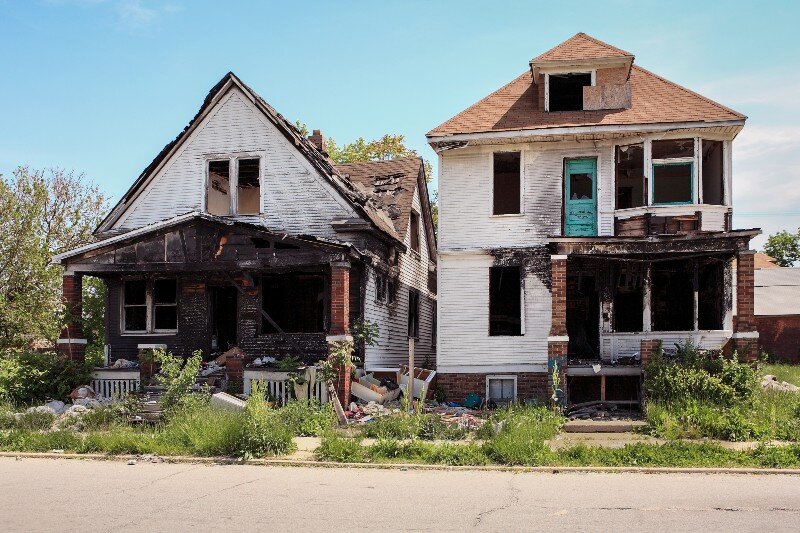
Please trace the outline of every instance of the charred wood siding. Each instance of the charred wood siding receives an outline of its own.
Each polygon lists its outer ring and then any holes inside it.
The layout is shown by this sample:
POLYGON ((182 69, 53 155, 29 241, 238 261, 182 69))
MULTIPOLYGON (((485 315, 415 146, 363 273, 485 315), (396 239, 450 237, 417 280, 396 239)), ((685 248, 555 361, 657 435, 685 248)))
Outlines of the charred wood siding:
POLYGON ((262 182, 262 215, 237 217, 242 220, 261 221, 269 228, 295 234, 311 234, 335 239, 335 233, 330 224, 331 220, 358 217, 356 213, 285 138, 237 88, 227 94, 213 113, 209 115, 178 152, 155 177, 117 223, 116 228, 133 229, 181 214, 205 209, 205 190, 206 160, 213 155, 250 154, 261 158, 262 182), (315 206, 306 210, 301 206, 315 206))

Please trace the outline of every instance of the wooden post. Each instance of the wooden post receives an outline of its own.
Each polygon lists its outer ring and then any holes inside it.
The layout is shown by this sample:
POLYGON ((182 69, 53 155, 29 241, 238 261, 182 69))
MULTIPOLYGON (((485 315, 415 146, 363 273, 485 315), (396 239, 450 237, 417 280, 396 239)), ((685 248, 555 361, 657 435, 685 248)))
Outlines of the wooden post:
POLYGON ((413 411, 413 405, 414 369, 414 338, 410 336, 408 340, 409 344, 409 361, 408 365, 409 369, 409 380, 407 386, 406 392, 408 396, 408 403, 409 411, 413 411))

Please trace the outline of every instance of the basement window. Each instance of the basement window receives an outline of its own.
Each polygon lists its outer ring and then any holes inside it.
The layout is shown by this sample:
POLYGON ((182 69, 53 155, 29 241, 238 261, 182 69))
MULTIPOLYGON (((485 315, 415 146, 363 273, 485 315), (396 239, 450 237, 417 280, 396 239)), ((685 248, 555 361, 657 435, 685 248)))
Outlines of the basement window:
POLYGON ((250 159, 238 159, 237 186, 237 213, 241 215, 252 214, 258 214, 260 211, 260 190, 259 171, 260 161, 257 157, 250 159))
POLYGON ((520 210, 521 152, 498 152, 493 154, 493 215, 520 214, 520 210))
POLYGON ((635 145, 617 146, 615 159, 616 163, 615 173, 616 179, 616 209, 626 209, 644 206, 646 202, 645 194, 644 159, 644 144, 636 144, 635 145))
POLYGON ((517 383, 516 376, 486 376, 486 396, 487 402, 491 401, 497 404, 507 404, 514 401, 517 395, 517 383))
POLYGON ((592 85, 592 77, 591 73, 569 73, 565 74, 548 74, 548 111, 579 111, 583 110, 583 87, 592 85))
POLYGON ((415 252, 420 253, 420 215, 414 211, 411 211, 410 216, 409 226, 410 230, 410 248, 415 252))
POLYGON ((177 309, 177 281, 173 279, 157 279, 152 281, 144 280, 127 280, 123 282, 122 299, 122 331, 126 333, 172 333, 177 331, 178 314, 177 309))
POLYGON ((522 335, 521 321, 522 299, 521 271, 520 267, 490 267, 489 304, 489 336, 518 336, 522 335))
POLYGON ((408 322, 408 337, 418 339, 419 337, 419 324, 420 302, 420 294, 414 290, 410 290, 409 293, 408 322))
POLYGON ((724 205, 723 155, 723 143, 719 141, 702 140, 702 191, 704 204, 719 205, 724 205))
MULTIPOLYGON (((311 273, 264 274, 261 285, 262 295, 262 308, 285 333, 321 333, 325 331, 324 323, 325 311, 325 280, 324 275, 311 273)), ((274 334, 280 332, 262 315, 262 323, 261 332, 265 334, 274 334)))
POLYGON ((694 331, 694 262, 687 260, 670 261, 656 262, 652 264, 652 286, 651 297, 652 331, 694 331))

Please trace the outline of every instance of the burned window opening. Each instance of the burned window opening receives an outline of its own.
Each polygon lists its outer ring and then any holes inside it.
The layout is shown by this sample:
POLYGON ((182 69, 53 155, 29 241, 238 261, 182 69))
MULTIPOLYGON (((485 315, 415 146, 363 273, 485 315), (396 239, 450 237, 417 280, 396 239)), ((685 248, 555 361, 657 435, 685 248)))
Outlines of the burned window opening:
POLYGON ((567 299, 566 320, 567 332, 569 337, 568 352, 569 358, 586 359, 596 359, 599 352, 600 307, 598 284, 596 275, 588 274, 585 271, 567 275, 567 299))
POLYGON ((613 331, 618 332, 643 332, 644 298, 644 285, 646 273, 646 263, 631 263, 619 267, 616 273, 616 283, 613 294, 613 331))
POLYGON ((621 146, 616 146, 616 167, 615 171, 616 179, 616 209, 623 209, 639 207, 646 205, 644 166, 644 144, 621 146))
MULTIPOLYGON (((303 273, 286 273, 282 274, 270 274, 262 276, 261 286, 262 296, 262 308, 285 333, 321 333, 325 331, 324 323, 325 311, 325 278, 323 274, 303 273)), ((267 319, 262 317, 262 333, 269 334, 280 333, 267 319)))
POLYGON ((230 214, 231 203, 230 198, 230 160, 226 159, 224 160, 213 160, 208 162, 207 210, 209 214, 219 216, 225 216, 230 214))
POLYGON ((653 263, 651 277, 652 281, 651 298, 652 331, 694 331, 694 262, 690 260, 673 260, 653 263))
POLYGON ((419 323, 420 301, 420 293, 414 290, 409 290, 408 317, 408 337, 418 339, 419 337, 419 323))
POLYGON ((567 74, 548 74, 549 86, 548 90, 549 100, 549 111, 579 111, 583 110, 583 87, 592 85, 592 77, 591 73, 571 73, 567 74))
POLYGON ((490 267, 489 304, 489 336, 518 336, 522 335, 521 324, 521 268, 517 266, 510 267, 490 267))
POLYGON ((724 205, 723 150, 723 143, 719 141, 702 140, 702 180, 703 204, 720 205, 724 205))
POLYGON ((521 152, 495 152, 493 156, 493 215, 520 214, 520 192, 521 152))
POLYGON ((410 247, 412 251, 419 253, 420 251, 420 215, 414 211, 411 211, 410 216, 409 222, 410 240, 410 247))
POLYGON ((725 310, 724 277, 724 266, 722 261, 712 261, 698 266, 698 330, 722 330, 725 310))
POLYGON ((171 333, 177 331, 178 313, 178 304, 177 279, 163 279, 147 280, 124 280, 122 294, 122 330, 127 333, 142 333, 165 332, 171 333))
POLYGON ((387 279, 385 275, 376 272, 375 278, 376 292, 376 302, 385 302, 387 295, 387 279))
POLYGON ((260 183, 259 172, 260 160, 256 158, 238 159, 237 190, 238 203, 236 212, 241 215, 248 214, 258 214, 260 211, 260 183))

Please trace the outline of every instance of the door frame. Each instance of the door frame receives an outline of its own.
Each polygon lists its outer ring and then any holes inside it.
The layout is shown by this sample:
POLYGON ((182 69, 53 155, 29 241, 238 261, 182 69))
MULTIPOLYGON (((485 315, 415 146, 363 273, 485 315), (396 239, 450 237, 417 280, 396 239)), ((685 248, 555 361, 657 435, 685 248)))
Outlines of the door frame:
POLYGON ((589 156, 565 157, 562 164, 562 191, 561 214, 562 222, 561 226, 562 236, 567 236, 567 213, 566 206, 568 198, 567 195, 567 167, 569 162, 580 161, 594 161, 594 202, 595 218, 594 222, 595 226, 595 236, 599 235, 599 204, 598 200, 599 188, 599 155, 589 156))

